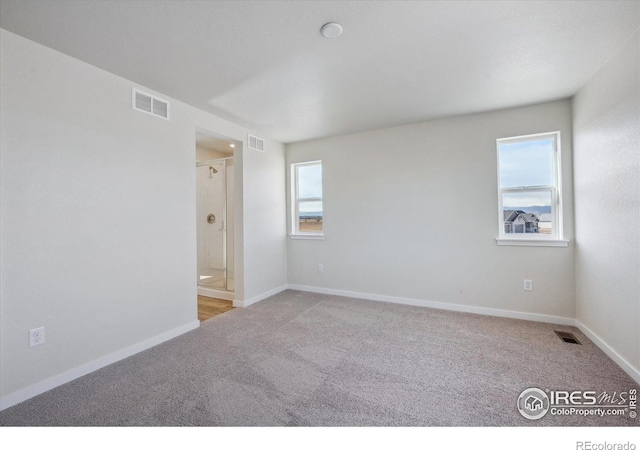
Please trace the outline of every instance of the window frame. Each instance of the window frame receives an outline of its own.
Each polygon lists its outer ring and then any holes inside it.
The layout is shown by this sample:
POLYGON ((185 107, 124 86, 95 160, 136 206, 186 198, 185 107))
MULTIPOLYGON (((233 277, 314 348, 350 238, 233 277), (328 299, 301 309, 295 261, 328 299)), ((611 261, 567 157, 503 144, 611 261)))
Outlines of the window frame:
POLYGON ((322 178, 322 197, 298 198, 299 186, 298 168, 303 167, 315 166, 319 165, 322 169, 322 160, 315 160, 296 163, 291 163, 290 173, 291 185, 291 209, 290 226, 291 232, 289 236, 293 239, 324 239, 324 183, 322 178), (300 231, 299 224, 299 220, 300 202, 322 201, 322 224, 323 226, 321 231, 300 231))
POLYGON ((561 174, 561 135, 560 131, 549 132, 502 138, 496 139, 497 180, 498 200, 498 236, 496 240, 499 245, 532 245, 565 246, 569 242, 563 239, 562 181, 561 174), (500 145, 506 143, 514 143, 536 141, 552 137, 553 147, 552 185, 501 187, 500 170, 500 145), (503 201, 504 194, 513 193, 527 193, 529 192, 549 192, 550 198, 552 229, 552 234, 505 232, 503 201))

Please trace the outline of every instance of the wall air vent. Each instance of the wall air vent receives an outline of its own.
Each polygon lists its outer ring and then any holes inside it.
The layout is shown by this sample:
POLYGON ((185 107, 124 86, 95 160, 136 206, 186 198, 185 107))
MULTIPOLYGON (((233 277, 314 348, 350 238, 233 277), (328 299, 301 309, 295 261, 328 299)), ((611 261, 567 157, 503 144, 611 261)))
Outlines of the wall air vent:
POLYGON ((149 114, 169 120, 169 103, 152 95, 139 91, 134 88, 132 91, 132 105, 133 109, 149 114))
POLYGON ((264 140, 253 135, 249 134, 248 137, 248 147, 252 149, 260 151, 264 151, 264 140))

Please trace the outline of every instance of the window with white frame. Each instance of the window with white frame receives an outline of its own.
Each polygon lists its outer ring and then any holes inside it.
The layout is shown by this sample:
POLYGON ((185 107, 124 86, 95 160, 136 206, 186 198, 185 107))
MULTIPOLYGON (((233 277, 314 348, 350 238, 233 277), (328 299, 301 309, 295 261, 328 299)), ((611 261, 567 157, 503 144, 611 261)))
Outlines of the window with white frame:
POLYGON ((322 176, 322 161, 313 161, 301 163, 291 164, 291 171, 292 201, 291 207, 292 215, 292 234, 302 236, 306 235, 310 236, 323 234, 323 211, 322 176))
POLYGON ((562 222, 559 132, 497 139, 498 169, 499 238, 519 240, 562 240, 562 222))

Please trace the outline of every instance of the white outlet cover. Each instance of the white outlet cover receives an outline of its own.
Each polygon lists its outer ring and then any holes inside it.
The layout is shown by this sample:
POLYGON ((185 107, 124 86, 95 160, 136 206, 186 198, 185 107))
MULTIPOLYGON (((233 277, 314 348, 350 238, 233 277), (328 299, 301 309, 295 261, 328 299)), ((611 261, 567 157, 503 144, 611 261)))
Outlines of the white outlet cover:
POLYGON ((32 347, 44 344, 45 342, 45 331, 44 327, 40 327, 40 328, 33 329, 29 331, 29 346, 32 347))
POLYGON ((533 286, 532 285, 532 280, 526 280, 525 278, 524 283, 524 290, 531 291, 533 286))

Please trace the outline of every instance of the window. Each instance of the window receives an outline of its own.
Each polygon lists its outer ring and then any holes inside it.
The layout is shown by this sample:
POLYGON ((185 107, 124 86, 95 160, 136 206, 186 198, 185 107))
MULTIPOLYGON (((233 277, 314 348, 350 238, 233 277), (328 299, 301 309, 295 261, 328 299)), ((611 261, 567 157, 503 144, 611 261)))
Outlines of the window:
POLYGON ((315 161, 303 163, 292 164, 292 171, 291 175, 292 185, 292 202, 291 206, 292 214, 292 235, 296 236, 319 237, 323 235, 323 209, 322 186, 322 165, 321 161, 315 161))
POLYGON ((501 139, 497 139, 498 167, 499 240, 553 241, 562 239, 562 217, 561 198, 559 132, 541 134, 501 139))

